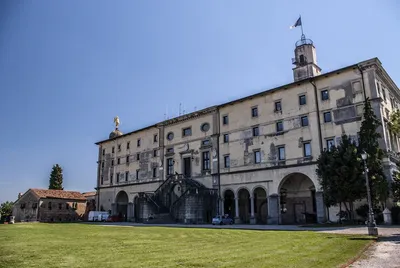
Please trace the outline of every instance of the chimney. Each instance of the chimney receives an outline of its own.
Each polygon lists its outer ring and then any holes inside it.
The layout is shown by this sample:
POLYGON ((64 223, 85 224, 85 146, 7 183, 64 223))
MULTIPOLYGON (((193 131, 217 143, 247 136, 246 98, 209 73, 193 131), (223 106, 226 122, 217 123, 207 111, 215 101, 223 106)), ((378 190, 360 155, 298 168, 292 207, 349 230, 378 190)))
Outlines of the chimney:
POLYGON ((20 192, 19 194, 18 192, 18 199, 22 197, 21 196, 24 194, 20 192))

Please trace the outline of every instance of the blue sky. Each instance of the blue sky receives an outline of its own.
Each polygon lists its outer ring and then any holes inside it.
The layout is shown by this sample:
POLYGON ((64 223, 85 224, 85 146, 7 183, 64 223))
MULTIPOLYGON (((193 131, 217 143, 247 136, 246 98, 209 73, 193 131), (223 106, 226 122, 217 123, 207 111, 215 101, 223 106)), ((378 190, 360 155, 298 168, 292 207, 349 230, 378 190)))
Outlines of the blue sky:
POLYGON ((380 1, 376 0, 330 1, 309 0, 295 1, 282 0, 236 1, 230 0, 170 1, 29 1, 1 0, 0 5, 0 123, 0 202, 16 199, 18 192, 23 192, 31 187, 47 188, 52 164, 59 163, 64 169, 64 187, 70 190, 91 191, 96 183, 96 171, 97 149, 94 143, 107 137, 113 129, 113 116, 118 115, 121 121, 120 130, 127 132, 163 120, 167 106, 170 116, 178 115, 180 102, 188 112, 244 96, 292 81, 291 61, 295 42, 300 38, 300 29, 288 30, 301 13, 305 34, 315 42, 319 64, 323 71, 328 71, 378 56, 395 82, 400 83, 400 74, 396 68, 400 61, 399 45, 400 41, 400 2, 396 0, 380 1))

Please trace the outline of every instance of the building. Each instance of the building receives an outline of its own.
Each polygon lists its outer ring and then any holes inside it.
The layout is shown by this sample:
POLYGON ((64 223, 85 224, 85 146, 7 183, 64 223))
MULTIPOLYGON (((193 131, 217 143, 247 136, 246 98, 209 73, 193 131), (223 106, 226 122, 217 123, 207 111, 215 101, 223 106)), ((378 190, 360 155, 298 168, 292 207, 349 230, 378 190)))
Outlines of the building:
POLYGON ((18 200, 14 203, 12 215, 15 216, 15 221, 29 221, 52 222, 67 222, 81 220, 86 210, 86 198, 81 193, 73 191, 39 189, 30 189, 23 194, 19 194, 18 200))
POLYGON ((90 211, 96 211, 96 192, 85 192, 81 194, 86 198, 86 207, 85 212, 83 218, 85 221, 88 220, 88 216, 90 211))
POLYGON ((377 57, 323 74, 317 63, 316 50, 312 41, 303 36, 294 47, 293 70, 294 82, 271 89, 240 99, 168 120, 124 134, 118 129, 119 121, 108 139, 96 143, 99 148, 97 186, 97 203, 114 214, 119 214, 124 220, 145 221, 148 217, 181 222, 208 222, 211 215, 218 213, 230 214, 237 222, 248 223, 288 224, 325 221, 327 213, 316 174, 316 159, 324 149, 339 143, 343 132, 356 140, 361 124, 364 100, 369 97, 376 115, 384 124, 378 131, 383 135, 379 145, 386 153, 384 160, 385 175, 389 179, 399 160, 399 138, 389 131, 387 124, 390 113, 399 108, 400 90, 387 73, 377 57))

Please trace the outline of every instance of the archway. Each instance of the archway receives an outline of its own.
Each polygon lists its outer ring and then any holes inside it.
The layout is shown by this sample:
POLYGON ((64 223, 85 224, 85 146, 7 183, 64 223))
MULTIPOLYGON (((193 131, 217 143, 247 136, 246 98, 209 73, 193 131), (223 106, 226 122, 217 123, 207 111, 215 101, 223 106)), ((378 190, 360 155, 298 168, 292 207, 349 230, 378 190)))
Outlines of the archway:
POLYGON ((128 196, 126 192, 125 191, 121 191, 117 194, 116 198, 117 210, 117 214, 120 220, 123 221, 127 221, 127 217, 128 201, 128 196))
POLYGON ((315 185, 309 177, 300 173, 293 173, 283 179, 279 188, 281 223, 284 224, 294 224, 315 223, 317 218, 316 215, 315 189, 315 185))
POLYGON ((249 191, 245 188, 243 188, 238 191, 239 205, 239 218, 242 224, 243 223, 249 223, 250 221, 250 196, 249 191))
POLYGON ((224 193, 224 214, 228 214, 233 220, 235 216, 235 200, 234 192, 231 190, 226 190, 224 193))
POLYGON ((254 200, 253 198, 254 206, 254 212, 257 225, 258 224, 266 224, 267 222, 268 212, 268 208, 267 197, 265 189, 261 187, 258 187, 254 189, 253 194, 254 200))

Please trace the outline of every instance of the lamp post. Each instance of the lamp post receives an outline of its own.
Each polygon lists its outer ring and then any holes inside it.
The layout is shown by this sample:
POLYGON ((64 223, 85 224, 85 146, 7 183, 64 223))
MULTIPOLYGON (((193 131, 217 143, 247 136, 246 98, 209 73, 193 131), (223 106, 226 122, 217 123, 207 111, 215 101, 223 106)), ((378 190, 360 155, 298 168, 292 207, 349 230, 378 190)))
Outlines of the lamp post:
POLYGON ((378 229, 377 229, 374 217, 374 213, 373 213, 371 197, 369 181, 368 174, 368 170, 367 163, 366 161, 368 156, 366 152, 363 152, 361 155, 362 158, 364 163, 364 171, 366 183, 367 191, 367 198, 369 210, 368 215, 368 221, 367 225, 368 231, 368 235, 375 236, 379 235, 378 234, 378 229))

